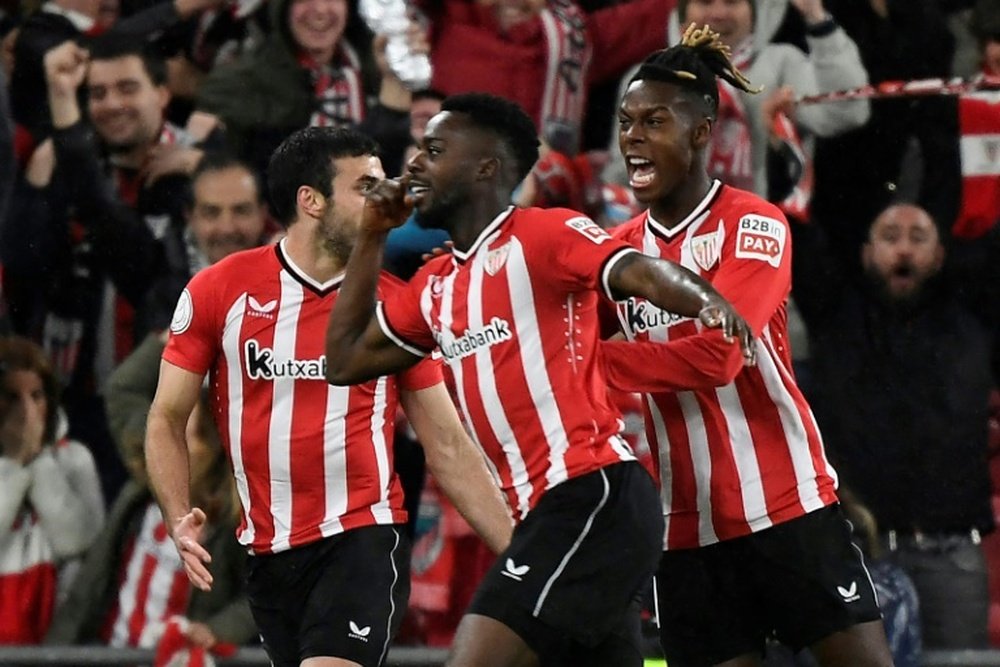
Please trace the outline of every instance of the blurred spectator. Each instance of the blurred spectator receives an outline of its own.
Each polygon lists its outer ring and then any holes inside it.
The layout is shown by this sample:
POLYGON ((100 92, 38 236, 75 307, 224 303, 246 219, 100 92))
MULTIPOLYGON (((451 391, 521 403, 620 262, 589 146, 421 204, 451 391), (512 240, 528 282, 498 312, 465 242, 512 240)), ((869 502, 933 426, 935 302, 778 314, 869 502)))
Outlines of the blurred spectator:
MULTIPOLYGON (((832 136, 859 126, 867 121, 869 113, 868 101, 860 100, 831 104, 794 106, 795 97, 861 86, 869 82, 856 45, 825 9, 822 0, 681 0, 670 22, 670 43, 679 41, 681 26, 706 24, 718 32, 732 51, 734 65, 764 91, 763 96, 743 92, 720 82, 720 102, 709 165, 709 174, 732 186, 752 191, 777 203, 789 194, 789 185, 779 188, 768 182, 767 162, 772 123, 776 114, 781 111, 792 119, 798 132, 803 134, 803 153, 811 155, 811 136, 832 136), (770 43, 790 6, 801 14, 806 26, 808 54, 789 44, 770 43)), ((612 180, 623 183, 627 181, 621 155, 616 155, 612 180)), ((806 203, 800 202, 786 213, 802 217, 806 203)), ((808 200, 809 192, 801 195, 808 200)))
POLYGON ((823 230, 814 225, 794 225, 794 285, 800 309, 812 335, 813 406, 833 462, 842 479, 874 513, 888 559, 903 568, 915 584, 920 597, 924 645, 929 648, 986 648, 988 600, 986 565, 980 543, 981 535, 993 529, 987 459, 988 394, 996 379, 990 361, 997 331, 1000 231, 973 244, 951 244, 948 264, 936 225, 925 210, 910 204, 896 204, 883 211, 873 222, 862 255, 865 278, 854 282, 826 249, 823 230))
POLYGON ((246 552, 233 537, 239 517, 238 502, 219 434, 213 423, 207 397, 203 396, 187 424, 188 455, 190 459, 192 497, 208 516, 204 545, 212 557, 213 586, 209 592, 196 589, 190 584, 156 502, 146 486, 133 480, 127 484, 111 509, 108 524, 89 553, 64 604, 59 607, 44 642, 51 644, 103 643, 115 647, 155 647, 162 637, 168 620, 177 615, 187 619, 187 638, 192 644, 209 650, 219 642, 243 644, 257 635, 245 594, 246 552))
MULTIPOLYGON (((945 236, 955 218, 960 194, 958 129, 954 98, 930 96, 872 100, 870 121, 862 128, 817 143, 815 166, 816 186, 811 208, 814 219, 822 223, 828 235, 830 247, 846 270, 859 273, 857 250, 868 237, 868 224, 895 199, 914 200, 931 215, 945 236)), ((826 0, 826 5, 856 43, 871 83, 950 76, 954 43, 939 3, 928 0, 826 0)))
POLYGON ((574 0, 422 0, 418 3, 429 16, 433 87, 449 95, 474 91, 490 92, 518 103, 535 121, 543 137, 556 150, 573 156, 578 152, 582 123, 590 85, 616 79, 652 51, 665 45, 667 19, 675 0, 631 0, 586 14, 574 0))
POLYGON ((1000 76, 1000 0, 978 0, 974 8, 970 22, 971 29, 978 42, 981 73, 1000 76))
POLYGON ((151 285, 162 274, 162 249, 157 240, 181 232, 187 175, 202 154, 184 132, 164 121, 163 112, 168 100, 163 61, 149 53, 142 42, 122 36, 105 36, 87 52, 70 40, 45 55, 54 134, 37 148, 28 164, 4 230, 2 248, 11 316, 15 330, 41 340, 67 390, 64 399, 72 431, 93 447, 109 500, 125 478, 106 431, 99 393, 111 369, 127 355, 136 339, 134 311, 151 285), (83 120, 76 92, 83 85, 87 87, 90 123, 83 120))
POLYGON ((7 213, 12 189, 17 176, 17 169, 14 156, 14 128, 11 115, 8 92, 6 73, 0 68, 0 229, 2 229, 4 220, 7 213))
POLYGON ((184 205, 185 226, 178 233, 165 235, 162 241, 165 263, 164 270, 144 298, 138 314, 138 331, 157 333, 167 328, 181 292, 194 273, 234 252, 262 245, 277 228, 276 224, 270 224, 259 179, 250 165, 225 152, 208 152, 198 162, 190 177, 190 198, 184 205))
MULTIPOLYGON (((385 147, 397 147, 400 152, 408 144, 410 93, 390 71, 383 55, 385 40, 377 37, 369 51, 361 33, 349 35, 347 31, 352 21, 347 0, 271 0, 269 5, 271 33, 259 47, 230 64, 215 68, 202 83, 196 105, 198 110, 214 115, 222 122, 239 155, 249 160, 260 173, 264 173, 268 158, 280 142, 293 131, 309 125, 327 126, 356 125, 385 147), (376 92, 377 100, 368 96, 376 92)), ((382 163, 394 174, 402 160, 401 152, 393 155, 383 152, 382 163)))
POLYGON ((59 587, 65 586, 72 575, 71 563, 88 549, 103 526, 105 512, 93 457, 83 444, 64 438, 65 426, 60 414, 57 381, 42 351, 35 343, 14 336, 0 341, 0 529, 0 644, 38 644, 49 626, 59 587))
POLYGON ((145 307, 150 311, 149 328, 151 332, 115 370, 109 378, 106 400, 109 427, 126 468, 134 479, 146 482, 143 447, 149 407, 156 390, 160 360, 166 341, 166 329, 181 292, 194 273, 232 253, 264 244, 267 220, 259 183, 249 166, 225 154, 207 153, 192 175, 193 199, 187 213, 187 225, 180 244, 177 238, 165 245, 170 271, 163 276, 146 297, 145 307))
MULTIPOLYGON (((14 117, 18 124, 24 127, 37 143, 49 135, 50 119, 43 57, 46 52, 68 40, 86 41, 109 29, 117 33, 150 40, 172 25, 196 15, 205 9, 221 5, 228 0, 175 0, 159 3, 112 26, 110 22, 117 18, 115 12, 108 12, 108 2, 100 0, 47 0, 19 28, 14 47, 15 63, 11 86, 14 117)), ((118 6, 116 2, 109 5, 113 10, 118 6)))

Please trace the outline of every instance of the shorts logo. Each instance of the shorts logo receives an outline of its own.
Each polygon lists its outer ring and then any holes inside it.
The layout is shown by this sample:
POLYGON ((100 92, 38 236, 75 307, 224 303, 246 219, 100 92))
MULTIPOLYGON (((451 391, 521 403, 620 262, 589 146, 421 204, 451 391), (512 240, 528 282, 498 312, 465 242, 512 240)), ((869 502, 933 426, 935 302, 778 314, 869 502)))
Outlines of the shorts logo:
POLYGON ((780 266, 785 244, 787 230, 785 224, 778 220, 759 215, 746 215, 741 218, 738 224, 735 257, 763 261, 776 268, 780 266))
POLYGON ((857 592, 857 582, 853 580, 848 588, 837 586, 837 590, 845 602, 852 602, 857 600, 861 597, 857 592))
POLYGON ((364 642, 368 642, 368 636, 371 631, 371 627, 367 626, 361 629, 354 621, 349 621, 349 630, 348 637, 359 640, 364 642))
POLYGON ((509 254, 510 248, 510 242, 509 242, 489 252, 486 257, 484 264, 485 271, 491 276, 495 276, 505 264, 509 254))
POLYGON ((505 567, 501 574, 517 581, 522 581, 524 575, 526 575, 530 569, 530 566, 526 565, 517 566, 511 558, 506 558, 505 567))
POLYGON ((180 296, 176 305, 170 325, 170 331, 174 334, 180 334, 187 330, 191 323, 193 318, 193 302, 189 290, 185 288, 180 296))
POLYGON ((577 217, 565 221, 566 226, 578 232, 592 242, 599 245, 612 237, 607 232, 590 219, 586 217, 577 217))

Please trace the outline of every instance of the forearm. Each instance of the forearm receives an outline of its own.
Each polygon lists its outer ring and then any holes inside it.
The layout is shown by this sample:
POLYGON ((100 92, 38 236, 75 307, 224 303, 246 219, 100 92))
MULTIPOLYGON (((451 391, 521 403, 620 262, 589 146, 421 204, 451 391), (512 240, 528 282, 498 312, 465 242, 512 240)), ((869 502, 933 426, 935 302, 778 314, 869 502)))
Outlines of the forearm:
POLYGON ((46 447, 40 455, 28 466, 32 475, 32 483, 29 493, 32 505, 37 512, 57 558, 69 558, 85 553, 103 526, 104 509, 96 473, 91 460, 89 470, 92 478, 89 484, 81 483, 75 484, 74 479, 67 460, 60 461, 51 447, 46 447), (89 485, 89 489, 77 488, 89 485))
POLYGON ((469 443, 463 446, 457 443, 449 449, 432 454, 428 451, 427 462, 428 470, 460 513, 494 553, 500 553, 509 545, 512 531, 512 522, 498 487, 486 468, 481 454, 469 443))
POLYGON ((632 253, 619 261, 613 268, 608 280, 616 298, 643 297, 663 310, 686 317, 697 318, 703 308, 709 305, 714 297, 718 298, 717 292, 709 283, 692 272, 675 263, 651 258, 637 253, 632 253))
POLYGON ((189 478, 189 464, 185 432, 186 418, 165 414, 155 403, 150 412, 147 428, 147 436, 145 449, 146 465, 151 487, 157 499, 167 524, 172 527, 177 520, 190 512, 191 508, 189 478))
POLYGON ((364 333, 374 318, 376 301, 376 288, 383 259, 384 244, 387 234, 362 230, 359 234, 345 270, 345 277, 332 310, 326 334, 327 380, 340 384, 347 379, 342 375, 351 371, 351 362, 362 354, 364 333))
POLYGON ((27 469, 19 463, 8 457, 0 456, 0 539, 10 531, 19 510, 22 506, 31 483, 31 476, 27 469))

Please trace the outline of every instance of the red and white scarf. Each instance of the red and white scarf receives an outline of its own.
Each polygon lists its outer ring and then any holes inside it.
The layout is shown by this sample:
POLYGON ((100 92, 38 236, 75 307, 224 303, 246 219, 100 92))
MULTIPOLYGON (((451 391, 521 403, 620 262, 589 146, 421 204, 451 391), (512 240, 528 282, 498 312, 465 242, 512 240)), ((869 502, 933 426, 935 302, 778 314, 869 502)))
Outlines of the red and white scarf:
MULTIPOLYGON (((730 186, 752 191, 754 187, 754 178, 751 149, 752 145, 749 121, 739 92, 727 82, 720 80, 718 84, 719 96, 719 105, 712 135, 712 145, 709 153, 708 172, 711 177, 716 178, 730 186)), ((733 54, 733 63, 737 68, 744 69, 752 59, 752 42, 748 40, 733 54)))
POLYGON ((310 126, 331 127, 359 124, 365 117, 365 98, 362 81, 360 61, 355 51, 347 44, 342 42, 331 64, 320 64, 307 54, 302 54, 299 59, 300 64, 310 72, 314 88, 316 107, 310 119, 310 126))
POLYGON ((588 38, 584 13, 572 0, 549 0, 540 17, 546 38, 547 56, 545 87, 542 100, 540 131, 544 134, 546 123, 555 122, 570 125, 579 136, 585 111, 588 83, 588 73, 592 55, 592 44, 588 38))
POLYGON ((958 102, 962 183, 961 209, 951 230, 956 237, 970 239, 982 236, 994 226, 1000 217, 1000 90, 983 91, 960 95, 958 102))

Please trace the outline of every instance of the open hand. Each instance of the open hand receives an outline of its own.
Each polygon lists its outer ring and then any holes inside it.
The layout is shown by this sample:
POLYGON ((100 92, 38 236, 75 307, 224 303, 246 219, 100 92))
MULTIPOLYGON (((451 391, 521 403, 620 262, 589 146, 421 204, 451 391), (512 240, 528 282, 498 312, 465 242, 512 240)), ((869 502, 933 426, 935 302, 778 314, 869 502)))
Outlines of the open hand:
POLYGON ((756 364, 756 347, 753 334, 748 324, 729 303, 720 297, 713 297, 710 303, 699 311, 699 319, 705 327, 721 329, 727 341, 738 339, 742 352, 745 365, 752 366, 756 364))
POLYGON ((195 507, 187 514, 177 520, 173 528, 172 536, 190 582, 201 591, 210 591, 213 579, 206 565, 212 561, 211 556, 208 552, 199 542, 206 523, 206 514, 199 508, 195 507))

